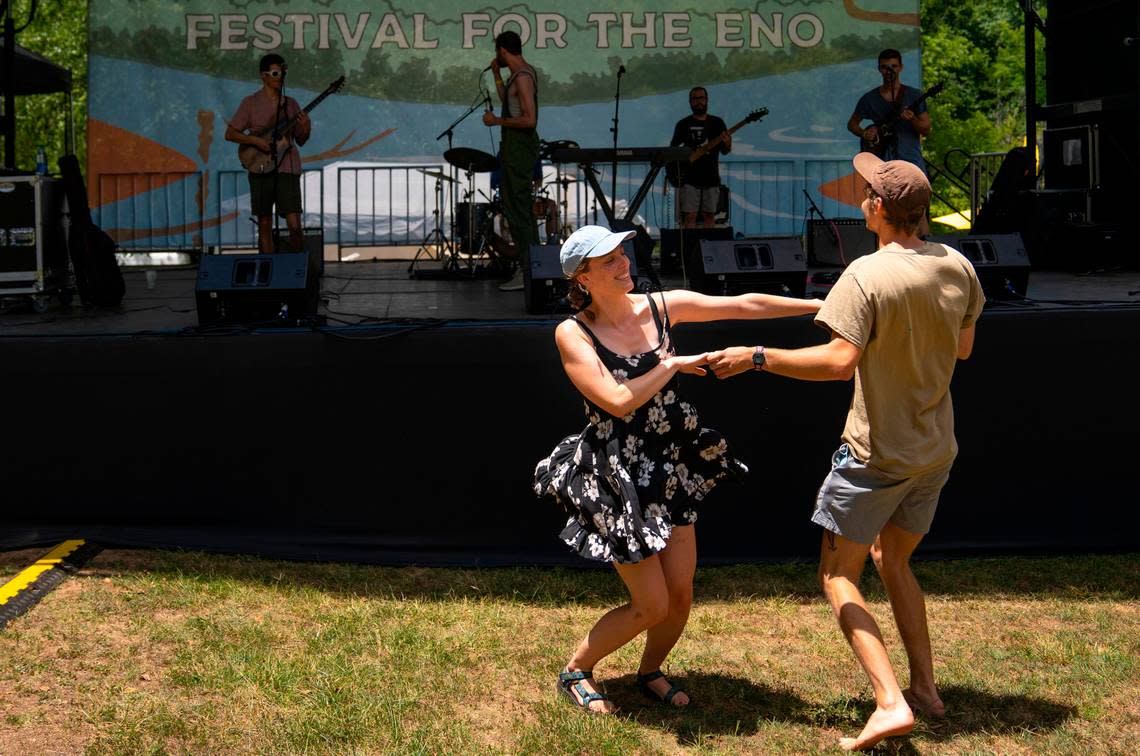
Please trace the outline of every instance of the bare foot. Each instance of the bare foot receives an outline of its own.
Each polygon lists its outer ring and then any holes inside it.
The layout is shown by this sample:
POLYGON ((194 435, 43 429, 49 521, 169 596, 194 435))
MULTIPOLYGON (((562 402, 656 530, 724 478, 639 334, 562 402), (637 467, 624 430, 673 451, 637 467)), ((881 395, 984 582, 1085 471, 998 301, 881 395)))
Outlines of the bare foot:
MULTIPOLYGON (((671 687, 671 683, 664 677, 659 677, 645 684, 663 701, 671 687)), ((689 705, 690 701, 689 697, 684 691, 678 690, 671 701, 671 705, 679 707, 683 707, 689 705)))
MULTIPOLYGON (((587 694, 592 693, 599 693, 591 678, 587 678, 582 680, 576 681, 569 686, 569 691, 580 706, 584 698, 576 688, 579 684, 584 688, 587 694)), ((604 714, 612 714, 617 711, 617 707, 608 699, 592 700, 586 707, 589 711, 604 714)))
POLYGON ((877 709, 868 720, 863 730, 857 738, 840 738, 839 745, 842 749, 850 751, 869 749, 885 738, 910 733, 914 726, 914 718, 910 708, 904 701, 892 709, 877 709))
POLYGON ((945 706, 936 692, 930 693, 923 693, 907 688, 902 691, 905 700, 915 712, 929 717, 939 719, 945 717, 945 706))

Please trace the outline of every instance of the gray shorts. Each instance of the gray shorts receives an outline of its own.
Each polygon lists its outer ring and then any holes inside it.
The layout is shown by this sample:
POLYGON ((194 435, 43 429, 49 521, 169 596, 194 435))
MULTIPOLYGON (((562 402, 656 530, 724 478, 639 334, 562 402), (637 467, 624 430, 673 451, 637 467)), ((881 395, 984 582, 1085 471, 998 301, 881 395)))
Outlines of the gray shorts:
POLYGON ((680 212, 685 213, 698 213, 702 212, 715 213, 719 202, 719 186, 701 187, 686 184, 682 184, 678 192, 680 212))
POLYGON ((940 493, 948 478, 952 463, 934 471, 903 479, 890 478, 868 467, 852 455, 846 442, 832 456, 832 469, 819 489, 812 521, 830 531, 861 544, 871 544, 888 521, 911 534, 924 535, 929 531, 938 503, 940 493))

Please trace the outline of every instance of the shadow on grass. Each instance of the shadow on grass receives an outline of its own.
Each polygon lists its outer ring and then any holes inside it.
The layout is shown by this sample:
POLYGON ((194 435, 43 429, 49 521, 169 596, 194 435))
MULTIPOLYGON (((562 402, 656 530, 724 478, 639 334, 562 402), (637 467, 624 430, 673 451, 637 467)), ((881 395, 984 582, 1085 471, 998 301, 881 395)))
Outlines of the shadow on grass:
POLYGON ((923 734, 930 739, 942 742, 959 735, 984 732, 998 734, 1027 731, 1039 732, 1057 729, 1078 713, 1075 707, 1039 697, 1016 694, 999 694, 964 686, 947 686, 939 691, 947 708, 946 718, 942 720, 920 717, 923 734))
POLYGON ((689 707, 676 707, 650 699, 637 687, 635 675, 627 675, 606 682, 606 693, 620 706, 624 713, 644 725, 674 733, 679 744, 686 746, 698 745, 703 736, 718 735, 750 736, 756 733, 760 724, 766 722, 813 724, 812 706, 790 690, 778 689, 743 678, 721 674, 679 673, 669 676, 670 681, 688 693, 693 701, 689 707))
MULTIPOLYGON (((874 752, 909 754, 919 753, 912 741, 948 742, 959 736, 981 734, 1001 735, 1024 732, 1042 732, 1056 730, 1078 714, 1075 707, 1038 697, 1019 694, 999 694, 966 686, 947 686, 939 690, 947 709, 945 718, 939 719, 916 715, 915 729, 909 736, 889 739, 878 746, 874 752)), ((854 699, 845 697, 832 700, 822 707, 812 709, 809 723, 818 727, 834 727, 850 737, 856 735, 874 710, 874 702, 869 698, 854 699)))

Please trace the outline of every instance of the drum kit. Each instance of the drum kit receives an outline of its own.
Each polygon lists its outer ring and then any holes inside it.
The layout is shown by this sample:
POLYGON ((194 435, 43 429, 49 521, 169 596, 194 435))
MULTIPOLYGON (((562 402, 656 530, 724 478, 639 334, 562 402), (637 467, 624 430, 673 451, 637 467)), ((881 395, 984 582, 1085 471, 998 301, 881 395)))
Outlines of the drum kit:
MULTIPOLYGON (((443 157, 447 163, 465 174, 464 180, 439 170, 416 169, 427 177, 435 179, 433 228, 424 239, 409 267, 409 274, 414 277, 436 277, 439 273, 416 269, 421 259, 441 261, 443 265, 442 274, 451 277, 473 278, 479 268, 497 275, 508 275, 520 258, 519 250, 513 241, 500 193, 496 188, 489 197, 475 187, 476 174, 494 172, 499 166, 498 157, 469 147, 455 147, 445 151, 443 157), (447 205, 447 184, 463 186, 463 196, 455 204, 453 227, 454 241, 442 231, 441 209, 447 205), (481 194, 486 201, 476 201, 481 194)), ((559 224, 559 219, 566 217, 568 186, 578 178, 563 175, 559 169, 556 178, 549 182, 536 181, 532 202, 534 220, 548 240, 564 240, 573 230, 567 223, 559 224), (551 197, 547 187, 555 186, 555 196, 551 197)), ((540 159, 549 158, 551 151, 559 146, 576 145, 571 142, 542 142, 540 159)))

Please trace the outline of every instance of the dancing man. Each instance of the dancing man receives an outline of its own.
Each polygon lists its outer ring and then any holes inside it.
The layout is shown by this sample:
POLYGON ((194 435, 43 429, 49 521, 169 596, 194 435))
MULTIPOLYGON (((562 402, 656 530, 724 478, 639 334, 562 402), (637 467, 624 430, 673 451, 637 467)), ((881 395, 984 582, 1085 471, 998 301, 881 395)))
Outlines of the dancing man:
POLYGON ((839 740, 844 750, 866 749, 888 736, 907 734, 913 727, 912 708, 938 718, 945 713, 935 683, 923 593, 910 567, 910 557, 928 530, 957 451, 949 386, 957 360, 969 358, 984 297, 972 265, 958 252, 943 245, 924 242, 915 235, 930 200, 930 185, 924 173, 906 160, 884 162, 868 152, 854 158, 855 169, 868 183, 862 209, 869 229, 879 235, 881 248, 852 262, 834 286, 814 320, 832 333, 828 344, 794 350, 736 347, 709 354, 709 365, 720 379, 754 369, 803 380, 856 380, 840 448, 832 455, 832 468, 819 491, 812 520, 824 528, 819 575, 823 590, 846 638, 871 681, 877 707, 858 736, 839 740), (908 658, 910 673, 909 689, 900 690, 880 633, 857 585, 869 551, 883 581, 908 658))

